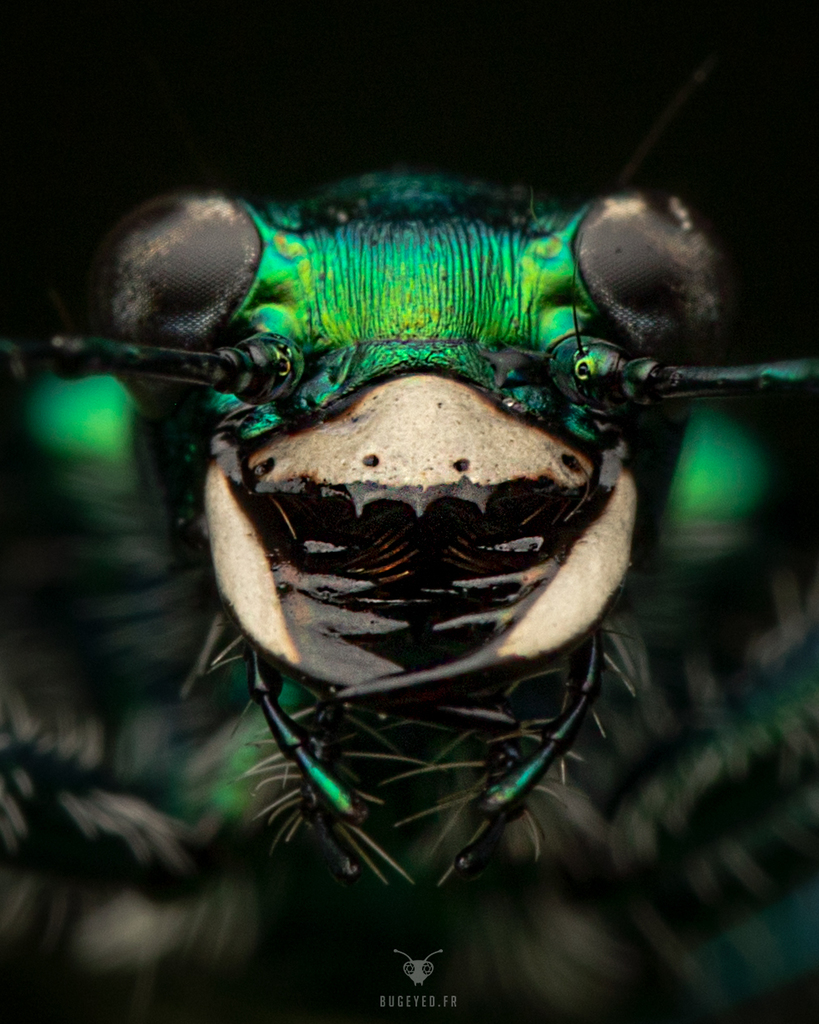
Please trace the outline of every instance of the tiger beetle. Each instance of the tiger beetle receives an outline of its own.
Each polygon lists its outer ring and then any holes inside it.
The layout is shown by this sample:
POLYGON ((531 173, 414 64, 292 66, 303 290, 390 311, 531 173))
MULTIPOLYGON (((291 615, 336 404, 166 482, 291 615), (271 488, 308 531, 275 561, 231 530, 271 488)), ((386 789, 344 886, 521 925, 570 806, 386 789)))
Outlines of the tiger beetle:
POLYGON ((342 182, 298 202, 254 202, 215 192, 174 194, 143 204, 104 240, 91 274, 91 336, 60 335, 47 341, 4 340, 1 350, 14 376, 45 368, 65 377, 112 373, 127 382, 148 435, 181 546, 208 543, 222 602, 243 637, 249 689, 282 753, 300 772, 299 818, 310 823, 332 875, 349 884, 362 872, 356 836, 368 812, 360 794, 340 770, 344 716, 362 710, 485 737, 484 775, 473 800, 484 824, 454 862, 461 876, 477 875, 550 766, 569 751, 600 690, 602 622, 618 597, 636 545, 646 543, 662 505, 681 428, 661 407, 666 400, 819 386, 819 359, 720 367, 731 290, 727 262, 707 225, 676 197, 630 188, 571 209, 543 196, 442 175, 385 173, 342 182), (524 753, 524 730, 509 698, 516 686, 566 662, 564 710, 554 718, 524 725, 538 746, 524 753), (310 729, 286 712, 280 700, 283 676, 306 686, 318 702, 310 729))

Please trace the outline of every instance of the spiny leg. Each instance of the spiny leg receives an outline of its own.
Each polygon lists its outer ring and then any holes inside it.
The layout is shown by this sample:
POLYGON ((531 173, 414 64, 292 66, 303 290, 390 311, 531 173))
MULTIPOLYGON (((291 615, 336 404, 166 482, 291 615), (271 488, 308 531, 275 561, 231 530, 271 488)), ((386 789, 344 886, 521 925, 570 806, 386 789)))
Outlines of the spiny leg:
POLYGON ((565 710, 543 728, 539 748, 526 758, 521 758, 518 745, 507 741, 494 751, 488 763, 489 777, 486 787, 478 802, 478 808, 487 819, 487 826, 478 838, 456 856, 455 869, 464 877, 474 877, 485 869, 503 833, 505 825, 523 812, 525 800, 558 757, 566 753, 575 740, 586 714, 599 694, 602 662, 601 646, 598 634, 594 634, 571 655, 566 691, 569 701, 565 710))
MULTIPOLYGON (((523 814, 524 806, 516 801, 488 816, 485 825, 475 839, 455 858, 454 867, 463 877, 475 877, 485 869, 503 835, 506 825, 523 814)), ((492 745, 486 763, 488 776, 486 786, 477 805, 483 814, 483 800, 486 793, 503 784, 523 762, 519 739, 504 739, 492 745)))
POLYGON ((319 705, 316 716, 316 728, 313 733, 302 727, 286 714, 278 703, 283 683, 280 674, 259 659, 255 651, 248 649, 246 659, 250 696, 261 708, 272 734, 284 756, 297 765, 302 775, 302 816, 313 826, 323 856, 332 874, 341 882, 349 884, 357 880, 361 872, 360 862, 339 838, 333 827, 336 822, 348 822, 353 825, 360 825, 367 816, 367 809, 355 793, 337 778, 330 767, 339 755, 335 742, 342 708, 329 704, 319 705))

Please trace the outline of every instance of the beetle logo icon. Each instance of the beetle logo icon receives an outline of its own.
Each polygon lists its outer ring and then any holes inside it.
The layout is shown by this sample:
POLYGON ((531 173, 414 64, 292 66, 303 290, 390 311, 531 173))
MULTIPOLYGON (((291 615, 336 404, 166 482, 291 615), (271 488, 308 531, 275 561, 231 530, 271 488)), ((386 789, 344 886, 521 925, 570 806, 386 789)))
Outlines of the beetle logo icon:
POLYGON ((414 960, 402 951, 395 949, 393 951, 405 956, 407 960, 403 966, 404 973, 413 980, 415 985, 422 984, 433 973, 434 966, 428 958, 444 950, 440 949, 429 954, 425 960, 414 960))

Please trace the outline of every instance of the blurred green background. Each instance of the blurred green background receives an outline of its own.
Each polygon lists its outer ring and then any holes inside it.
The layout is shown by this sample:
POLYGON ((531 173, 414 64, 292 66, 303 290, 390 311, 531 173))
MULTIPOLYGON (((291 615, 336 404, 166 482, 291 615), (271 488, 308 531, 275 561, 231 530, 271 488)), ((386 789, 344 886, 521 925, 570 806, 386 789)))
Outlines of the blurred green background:
MULTIPOLYGON (((629 5, 496 4, 443 6, 263 3, 222 9, 149 3, 120 10, 90 6, 32 9, 2 39, 0 126, 0 329, 5 335, 38 336, 85 325, 85 280, 96 243, 120 215, 148 196, 187 186, 228 188, 251 194, 290 195, 334 178, 404 164, 526 184, 572 199, 608 190, 667 100, 709 53, 720 58, 711 79, 670 126, 636 177, 637 184, 681 193, 713 221, 734 258, 740 285, 732 358, 736 363, 817 352, 815 133, 818 74, 807 27, 773 9, 762 15, 738 4, 719 4, 705 14, 642 2, 629 5)), ((261 950, 248 962, 175 961, 156 968, 82 972, 63 951, 29 939, 9 943, 0 971, 0 1020, 201 1022, 285 1020, 355 1022, 393 1019, 376 1005, 379 994, 413 994, 394 946, 420 958, 448 943, 423 993, 458 993, 461 1010, 400 1010, 452 1020, 563 1020, 584 1019, 673 1020, 814 1021, 819 1010, 819 943, 811 856, 782 870, 776 890, 751 901, 761 915, 726 911, 694 951, 678 997, 666 966, 676 957, 671 934, 664 967, 631 991, 628 955, 618 959, 619 937, 600 939, 595 918, 566 912, 582 896, 616 920, 618 895, 604 871, 590 870, 567 887, 560 864, 571 859, 571 838, 561 837, 552 865, 497 864, 485 882, 438 891, 429 877, 412 890, 397 879, 386 890, 371 876, 349 893, 327 879, 306 843, 271 866, 257 842, 245 871, 270 871, 262 907, 249 898, 248 934, 263 920, 261 950), (552 995, 540 1004, 513 991, 528 948, 538 953, 530 972, 553 973, 552 995), (587 959, 615 995, 572 996, 579 983, 560 977, 587 959)), ((677 662, 705 650, 718 680, 734 680, 726 716, 745 698, 741 675, 749 645, 776 621, 776 579, 804 593, 816 569, 819 490, 815 435, 819 419, 813 400, 799 396, 706 407, 694 417, 672 495, 661 585, 650 575, 635 585, 633 608, 646 612, 648 645, 658 661, 657 678, 678 682, 677 662)), ((25 393, 3 390, 3 437, 22 457, 5 481, 46 503, 72 494, 60 474, 89 464, 94 479, 130 472, 129 415, 122 391, 112 380, 67 384, 44 379, 25 393)), ((20 521, 22 496, 2 497, 8 532, 20 521)), ((29 535, 53 529, 40 506, 29 535)), ((672 893, 673 920, 688 920, 672 893)), ((164 926, 151 918, 143 939, 164 926)))

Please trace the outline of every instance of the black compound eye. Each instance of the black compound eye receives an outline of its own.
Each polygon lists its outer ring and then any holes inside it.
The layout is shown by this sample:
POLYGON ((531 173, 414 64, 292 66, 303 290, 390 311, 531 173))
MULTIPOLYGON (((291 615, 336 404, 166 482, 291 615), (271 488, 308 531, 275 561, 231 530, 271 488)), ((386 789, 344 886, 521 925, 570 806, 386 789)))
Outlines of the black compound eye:
POLYGON ((214 347, 219 333, 248 292, 259 264, 262 245, 256 226, 243 204, 220 193, 182 194, 164 196, 145 203, 119 223, 102 243, 93 266, 90 298, 92 329, 104 336, 167 347, 203 350, 214 347))
POLYGON ((730 314, 731 286, 728 262, 703 220, 677 198, 657 193, 634 190, 601 199, 594 203, 579 228, 576 244, 579 271, 593 301, 614 326, 616 336, 632 353, 675 362, 718 362, 724 353, 724 334, 730 314))

